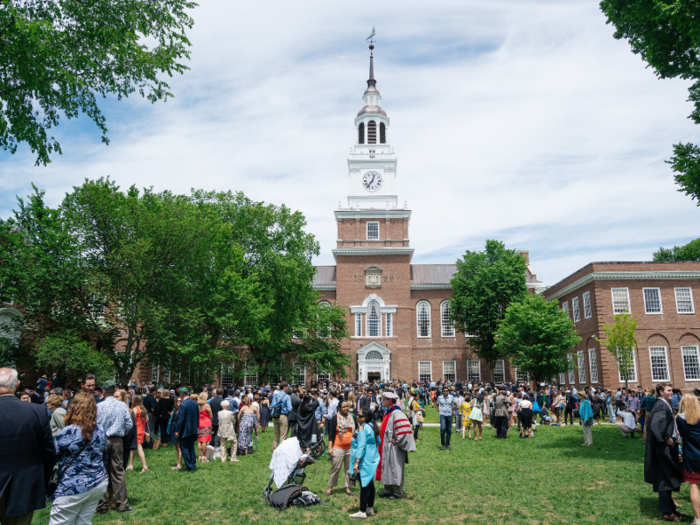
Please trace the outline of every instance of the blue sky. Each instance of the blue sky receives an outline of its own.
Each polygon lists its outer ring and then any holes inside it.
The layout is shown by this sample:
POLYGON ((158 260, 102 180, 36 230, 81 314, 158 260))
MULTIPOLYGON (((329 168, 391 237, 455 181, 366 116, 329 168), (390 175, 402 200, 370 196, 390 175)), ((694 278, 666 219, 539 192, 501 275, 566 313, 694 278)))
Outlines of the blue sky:
POLYGON ((133 184, 186 193, 191 188, 243 191, 252 198, 303 210, 323 249, 317 264, 331 264, 337 231, 332 212, 347 193, 347 154, 354 139, 353 119, 360 107, 368 68, 368 51, 364 40, 373 26, 377 28, 376 77, 391 124, 388 136, 398 155, 398 192, 413 211, 410 234, 416 263, 453 262, 467 249, 482 250, 486 238, 502 239, 510 247, 530 250, 532 269, 550 285, 593 260, 648 260, 657 248, 686 242, 698 236, 699 208, 677 190, 667 164, 674 142, 698 141, 698 128, 688 121, 687 82, 657 79, 625 41, 616 41, 595 1, 512 1, 358 2, 296 1, 239 2, 203 0, 193 14, 191 71, 170 81, 176 99, 154 105, 138 98, 103 102, 111 145, 101 145, 99 131, 85 118, 63 123, 54 131, 65 152, 46 167, 34 167, 34 158, 25 146, 16 155, 0 154, 0 216, 8 217, 18 195, 27 195, 33 183, 47 190, 47 202, 56 205, 70 188, 86 179, 109 175, 125 188, 133 184))

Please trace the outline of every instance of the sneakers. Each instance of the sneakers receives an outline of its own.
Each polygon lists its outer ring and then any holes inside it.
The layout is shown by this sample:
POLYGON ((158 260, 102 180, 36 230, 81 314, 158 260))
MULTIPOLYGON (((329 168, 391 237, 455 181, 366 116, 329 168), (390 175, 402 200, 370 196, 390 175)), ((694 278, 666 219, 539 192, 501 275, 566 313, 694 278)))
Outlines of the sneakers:
POLYGON ((441 448, 441 450, 445 450, 447 447, 444 445, 442 445, 441 448))
POLYGON ((365 512, 359 511, 357 513, 348 515, 351 518, 355 518, 366 519, 368 516, 365 512))
POLYGON ((374 512, 373 507, 368 507, 366 513, 367 516, 372 516, 376 515, 375 510, 374 512))

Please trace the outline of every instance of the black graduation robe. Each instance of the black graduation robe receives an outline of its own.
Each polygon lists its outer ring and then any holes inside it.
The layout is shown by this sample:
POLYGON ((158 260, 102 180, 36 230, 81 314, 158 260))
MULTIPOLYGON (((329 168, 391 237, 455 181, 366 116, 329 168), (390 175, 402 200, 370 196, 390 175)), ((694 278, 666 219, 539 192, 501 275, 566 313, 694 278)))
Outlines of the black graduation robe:
POLYGON ((674 433, 674 416, 668 405, 662 400, 658 400, 647 417, 647 435, 644 465, 644 476, 645 482, 652 484, 654 492, 673 490, 677 490, 681 484, 682 473, 679 463, 677 462, 678 452, 677 443, 670 447, 666 442, 674 433))

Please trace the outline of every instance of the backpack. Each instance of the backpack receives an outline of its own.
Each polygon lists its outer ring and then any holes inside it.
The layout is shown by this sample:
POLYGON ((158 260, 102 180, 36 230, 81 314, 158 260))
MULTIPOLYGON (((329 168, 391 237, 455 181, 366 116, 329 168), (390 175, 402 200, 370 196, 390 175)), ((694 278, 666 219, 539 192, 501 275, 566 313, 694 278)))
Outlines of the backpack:
POLYGON ((309 491, 302 491, 301 495, 292 500, 292 504, 296 507, 306 507, 314 505, 321 504, 321 500, 319 496, 309 491))
POLYGON ((274 492, 269 497, 269 502, 272 507, 280 510, 284 510, 292 504, 294 500, 302 495, 302 488, 293 484, 289 484, 283 486, 274 492))
POLYGON ((273 403, 270 407, 270 416, 274 419, 278 419, 281 415, 282 402, 288 394, 285 394, 280 398, 275 397, 275 401, 273 403))

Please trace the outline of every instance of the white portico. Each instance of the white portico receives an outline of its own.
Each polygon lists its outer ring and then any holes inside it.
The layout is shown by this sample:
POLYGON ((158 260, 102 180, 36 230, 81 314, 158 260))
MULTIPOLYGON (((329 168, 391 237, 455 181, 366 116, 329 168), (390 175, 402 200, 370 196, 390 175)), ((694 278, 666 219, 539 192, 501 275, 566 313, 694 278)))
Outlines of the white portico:
POLYGON ((357 351, 358 371, 358 377, 360 381, 385 380, 390 380, 391 350, 385 346, 376 341, 372 341, 357 351))

